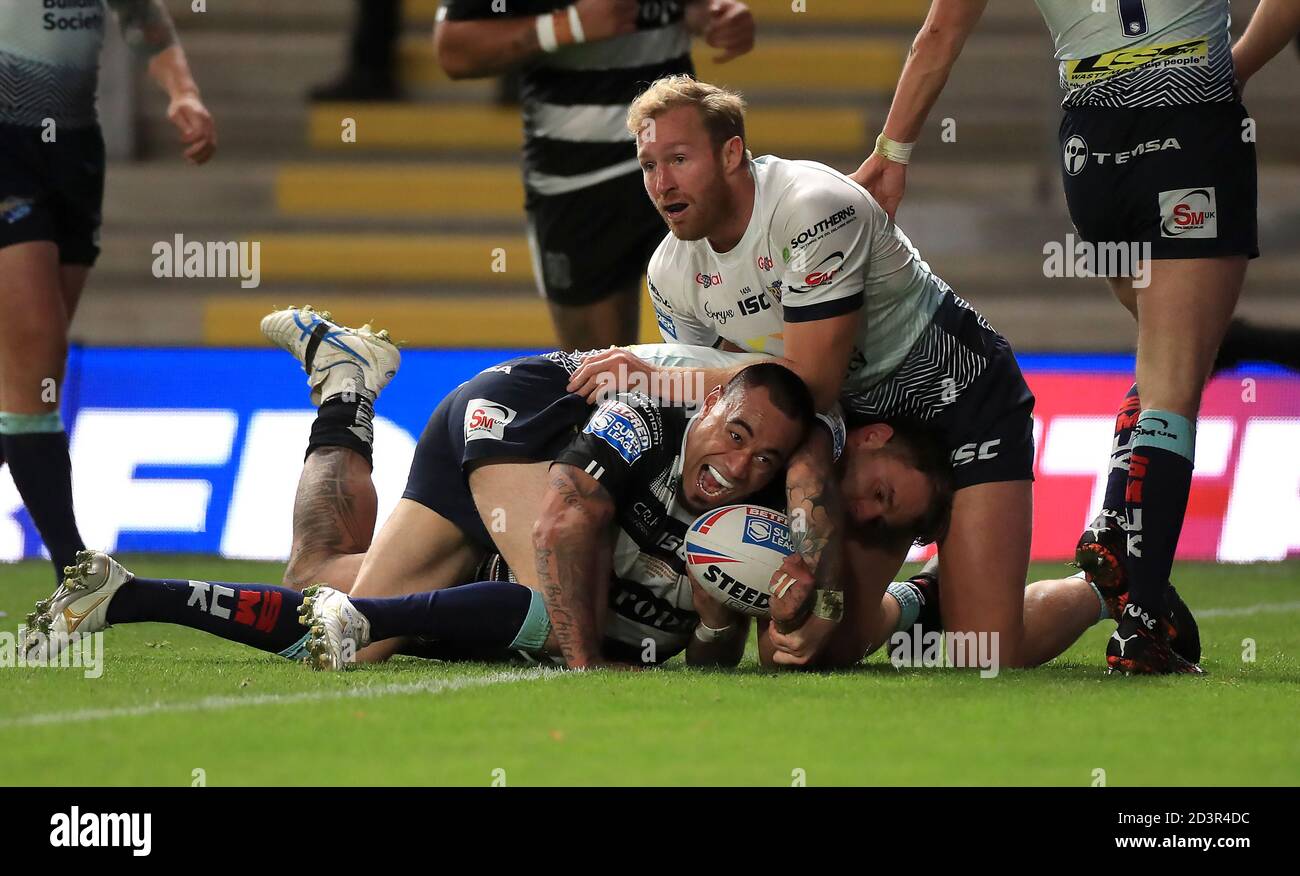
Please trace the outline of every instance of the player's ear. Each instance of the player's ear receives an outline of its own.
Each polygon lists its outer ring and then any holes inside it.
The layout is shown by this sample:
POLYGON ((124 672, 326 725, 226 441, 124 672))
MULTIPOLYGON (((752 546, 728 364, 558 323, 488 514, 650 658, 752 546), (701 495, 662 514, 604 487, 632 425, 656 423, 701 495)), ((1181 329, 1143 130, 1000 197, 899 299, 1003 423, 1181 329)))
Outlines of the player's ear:
POLYGON ((723 386, 717 385, 706 395, 701 406, 700 414, 707 414, 719 400, 723 393, 723 386))
POLYGON ((884 447, 893 437, 895 433, 890 425, 883 423, 876 423, 864 426, 854 431, 853 440, 856 445, 868 450, 878 450, 884 447))
POLYGON ((733 172, 739 168, 743 162, 745 146, 741 137, 737 135, 730 138, 723 144, 722 154, 724 169, 728 172, 733 172))

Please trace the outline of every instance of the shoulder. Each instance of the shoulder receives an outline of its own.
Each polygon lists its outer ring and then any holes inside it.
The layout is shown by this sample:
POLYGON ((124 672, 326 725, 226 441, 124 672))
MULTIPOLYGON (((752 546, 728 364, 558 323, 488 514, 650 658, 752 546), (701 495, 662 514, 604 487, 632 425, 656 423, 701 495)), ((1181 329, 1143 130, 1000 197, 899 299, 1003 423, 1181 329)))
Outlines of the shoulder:
POLYGON ((623 393, 600 404, 582 431, 607 444, 629 465, 670 445, 671 441, 668 434, 671 423, 665 412, 655 401, 641 393, 623 393))

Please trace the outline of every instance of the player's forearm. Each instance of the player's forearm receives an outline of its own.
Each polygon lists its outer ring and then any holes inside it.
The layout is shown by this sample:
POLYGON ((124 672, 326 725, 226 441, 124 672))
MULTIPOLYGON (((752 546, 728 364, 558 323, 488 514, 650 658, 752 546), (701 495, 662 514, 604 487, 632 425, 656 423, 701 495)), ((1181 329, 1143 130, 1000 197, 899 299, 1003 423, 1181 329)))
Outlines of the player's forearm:
POLYGON ((443 21, 437 25, 434 38, 436 56, 439 64, 451 79, 486 77, 506 72, 542 51, 534 18, 526 17, 495 21, 443 21))
POLYGON ((815 428, 805 443, 794 455, 787 466, 786 491, 792 546, 812 572, 818 589, 842 590, 840 538, 843 524, 843 513, 835 477, 831 438, 822 428, 815 428))
POLYGON ((180 44, 176 43, 154 56, 149 63, 149 72, 151 77, 169 96, 173 100, 188 95, 197 97, 199 93, 198 87, 192 76, 185 54, 180 44))
POLYGON ((1243 82, 1249 79, 1295 37, 1300 28, 1300 0, 1261 0, 1242 36, 1233 47, 1232 53, 1236 76, 1243 82))
POLYGON ((883 131, 886 137, 902 143, 910 143, 916 140, 929 113, 943 89, 968 36, 973 29, 984 9, 987 0, 934 0, 926 20, 910 48, 883 131))
POLYGON ((600 653, 595 614, 594 583, 598 565, 590 538, 572 526, 542 524, 534 541, 536 566, 540 585, 548 610, 553 632, 568 666, 572 668, 586 668, 600 661, 600 653))
POLYGON ((540 588, 548 608, 553 631, 570 668, 583 668, 600 662, 600 624, 597 612, 603 610, 603 603, 596 598, 607 589, 613 547, 608 538, 609 524, 614 515, 613 501, 601 486, 584 473, 568 465, 558 464, 552 467, 549 483, 533 533, 536 569, 540 588))
POLYGON ((728 631, 722 637, 712 641, 702 641, 698 634, 693 633, 686 648, 685 659, 688 665, 699 667, 728 668, 737 666, 743 656, 749 627, 749 618, 736 615, 728 631))

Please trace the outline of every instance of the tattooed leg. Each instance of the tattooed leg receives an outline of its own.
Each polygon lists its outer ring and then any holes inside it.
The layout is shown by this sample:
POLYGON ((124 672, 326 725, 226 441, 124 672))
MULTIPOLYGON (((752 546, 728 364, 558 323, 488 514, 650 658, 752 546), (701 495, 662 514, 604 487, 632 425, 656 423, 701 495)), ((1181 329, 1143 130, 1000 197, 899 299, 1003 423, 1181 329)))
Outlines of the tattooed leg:
POLYGON ((314 583, 326 583, 338 589, 348 590, 352 586, 373 536, 377 511, 377 499, 369 465, 361 455, 347 448, 327 446, 318 448, 307 457, 300 479, 293 514, 293 545, 284 577, 285 585, 299 589, 314 583))

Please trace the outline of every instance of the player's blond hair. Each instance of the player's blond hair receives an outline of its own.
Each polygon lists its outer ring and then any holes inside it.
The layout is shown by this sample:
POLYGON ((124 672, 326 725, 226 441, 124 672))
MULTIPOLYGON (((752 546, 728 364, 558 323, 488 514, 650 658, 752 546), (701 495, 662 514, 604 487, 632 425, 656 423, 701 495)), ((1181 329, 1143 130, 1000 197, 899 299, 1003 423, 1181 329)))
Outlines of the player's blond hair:
POLYGON ((750 157, 745 138, 745 101, 740 94, 711 84, 699 81, 686 74, 676 74, 657 79, 632 102, 628 112, 627 129, 635 136, 639 136, 649 120, 678 107, 691 106, 697 109, 715 145, 720 147, 733 137, 739 137, 746 146, 746 157, 750 157))

